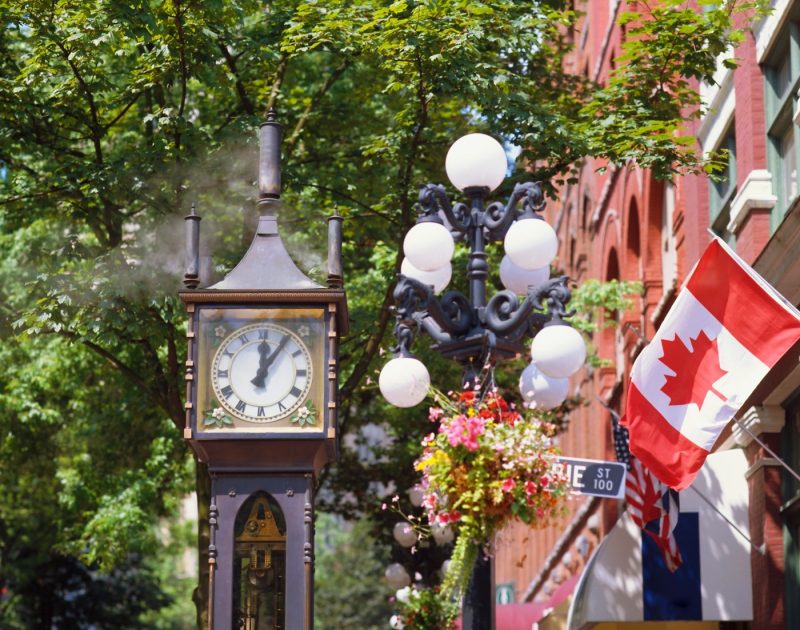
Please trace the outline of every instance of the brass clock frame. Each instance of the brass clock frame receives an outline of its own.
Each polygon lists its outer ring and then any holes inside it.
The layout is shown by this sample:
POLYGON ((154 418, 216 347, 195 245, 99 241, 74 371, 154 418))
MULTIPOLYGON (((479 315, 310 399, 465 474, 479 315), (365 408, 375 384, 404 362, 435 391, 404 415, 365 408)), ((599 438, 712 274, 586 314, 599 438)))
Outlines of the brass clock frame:
POLYGON ((314 447, 312 443, 324 442, 323 452, 313 454, 315 475, 324 464, 335 459, 338 450, 336 442, 336 419, 338 392, 338 336, 347 333, 346 297, 342 290, 322 288, 317 290, 291 291, 245 291, 203 290, 179 293, 189 315, 187 337, 189 358, 186 362, 186 405, 184 437, 192 442, 202 461, 207 461, 216 467, 239 469, 263 466, 266 457, 275 465, 285 461, 286 469, 296 469, 292 462, 305 461, 314 447), (210 362, 200 355, 200 314, 204 308, 225 309, 245 309, 257 312, 289 312, 293 309, 318 309, 322 314, 323 333, 319 336, 324 349, 321 354, 322 364, 317 367, 315 376, 321 376, 321 397, 317 406, 319 426, 295 427, 266 423, 223 431, 215 427, 203 427, 200 384, 206 389, 210 388, 210 362), (255 443, 244 460, 239 448, 231 444, 240 440, 250 440, 255 443), (287 449, 287 442, 291 442, 295 450, 287 449), (200 370, 207 371, 201 378, 200 370))

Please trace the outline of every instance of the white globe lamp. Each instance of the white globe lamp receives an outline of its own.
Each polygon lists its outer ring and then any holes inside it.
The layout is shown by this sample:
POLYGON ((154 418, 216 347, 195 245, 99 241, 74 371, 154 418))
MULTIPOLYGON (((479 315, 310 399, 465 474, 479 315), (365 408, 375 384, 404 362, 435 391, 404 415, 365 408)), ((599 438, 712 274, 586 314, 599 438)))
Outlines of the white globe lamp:
POLYGON ((402 603, 408 603, 410 599, 412 588, 411 586, 406 586, 396 591, 395 596, 396 600, 402 603))
POLYGON ((519 295, 526 294, 529 286, 537 286, 547 281, 550 276, 550 270, 549 266, 545 266, 531 270, 525 269, 514 264, 507 254, 501 260, 499 272, 501 281, 504 287, 519 295))
POLYGON ((424 400, 430 386, 430 376, 424 364, 414 357, 397 357, 390 360, 383 368, 379 376, 379 389, 386 400, 395 407, 406 408, 413 407, 424 400))
POLYGON ((519 382, 520 393, 527 406, 531 408, 547 410, 552 409, 563 403, 567 396, 569 382, 567 378, 555 378, 547 376, 537 369, 536 365, 531 363, 522 372, 519 382))
POLYGON ((434 271, 448 264, 452 258, 455 246, 453 238, 447 229, 441 224, 430 220, 414 225, 407 233, 403 243, 403 250, 406 257, 414 267, 422 271, 434 271))
POLYGON ((558 244, 557 237, 552 227, 542 219, 534 218, 517 220, 511 226, 506 234, 504 241, 505 252, 515 265, 527 270, 532 270, 550 265, 557 252, 558 244))
POLYGON ((582 335, 574 328, 565 324, 548 325, 538 332, 531 343, 531 357, 539 371, 553 378, 566 378, 578 371, 584 363, 586 356, 586 347, 582 335))
POLYGON ((385 576, 390 586, 395 589, 399 589, 411 584, 411 578, 404 566, 399 563, 391 563, 386 569, 385 576))
POLYGON ((418 486, 414 486, 408 490, 409 500, 412 506, 417 507, 421 507, 424 497, 424 491, 418 486))
POLYGON ((404 521, 400 521, 394 525, 393 532, 393 536, 398 543, 399 544, 404 547, 409 548, 413 546, 417 543, 418 539, 417 533, 409 523, 404 521))
POLYGON ((455 535, 453 530, 450 526, 434 523, 431 527, 431 534, 436 544, 442 546, 453 542, 455 535))
POLYGON ((417 268, 410 262, 408 258, 404 258, 401 265, 401 273, 406 276, 416 279, 424 284, 433 286, 434 293, 440 293, 446 288, 450 281, 452 274, 452 266, 449 261, 441 268, 430 271, 424 271, 417 268))
POLYGON ((454 142, 447 153, 445 166, 448 177, 453 185, 460 190, 472 187, 484 187, 493 190, 497 188, 505 178, 508 167, 506 153, 502 146, 497 140, 480 132, 466 135, 454 142))

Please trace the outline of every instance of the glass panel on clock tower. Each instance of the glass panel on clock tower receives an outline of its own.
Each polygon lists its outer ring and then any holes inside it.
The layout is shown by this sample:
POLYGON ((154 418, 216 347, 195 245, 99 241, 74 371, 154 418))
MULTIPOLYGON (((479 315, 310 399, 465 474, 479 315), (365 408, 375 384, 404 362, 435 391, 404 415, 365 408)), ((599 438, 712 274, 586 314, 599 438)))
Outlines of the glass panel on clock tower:
POLYGON ((327 383, 326 350, 328 343, 325 309, 312 307, 284 308, 226 307, 204 307, 198 312, 197 346, 198 430, 205 432, 256 432, 273 431, 310 433, 324 431, 323 403, 327 383))
POLYGON ((276 501, 266 493, 259 492, 248 499, 239 510, 235 521, 233 605, 232 628, 244 630, 283 630, 285 625, 286 526, 283 514, 276 501))

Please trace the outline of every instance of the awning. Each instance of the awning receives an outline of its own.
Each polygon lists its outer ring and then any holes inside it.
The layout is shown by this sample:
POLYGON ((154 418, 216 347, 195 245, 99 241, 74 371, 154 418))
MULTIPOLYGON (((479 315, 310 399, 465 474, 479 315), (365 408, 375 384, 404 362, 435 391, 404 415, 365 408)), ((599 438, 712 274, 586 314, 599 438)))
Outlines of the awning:
POLYGON ((752 619, 752 596, 748 523, 748 489, 745 475, 747 464, 743 451, 737 449, 710 455, 693 485, 680 493, 681 511, 675 534, 684 562, 675 573, 669 573, 655 544, 632 521, 626 511, 598 547, 582 573, 570 610, 568 625, 569 630, 582 630, 603 622, 681 621, 743 621, 752 619))
MULTIPOLYGON (((550 598, 542 602, 534 602, 510 604, 499 604, 495 606, 495 627, 499 630, 529 630, 552 611, 569 598, 578 582, 578 576, 572 576, 557 586, 550 598)), ((461 621, 460 616, 455 625, 457 629, 461 629, 461 621)))

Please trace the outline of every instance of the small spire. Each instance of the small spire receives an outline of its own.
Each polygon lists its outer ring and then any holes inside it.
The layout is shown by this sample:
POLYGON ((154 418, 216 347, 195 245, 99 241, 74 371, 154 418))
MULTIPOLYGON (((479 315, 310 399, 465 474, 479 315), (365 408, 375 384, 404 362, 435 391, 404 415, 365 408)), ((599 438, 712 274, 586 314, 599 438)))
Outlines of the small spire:
POLYGON ((201 217, 197 214, 195 202, 192 202, 189 214, 185 217, 186 227, 186 269, 184 275, 184 284, 187 288, 194 289, 199 285, 200 267, 199 238, 199 224, 201 217))
POLYGON ((277 121, 275 111, 271 108, 267 115, 266 121, 261 124, 259 135, 260 139, 259 178, 259 199, 279 199, 281 190, 281 172, 280 157, 282 126, 277 121))

